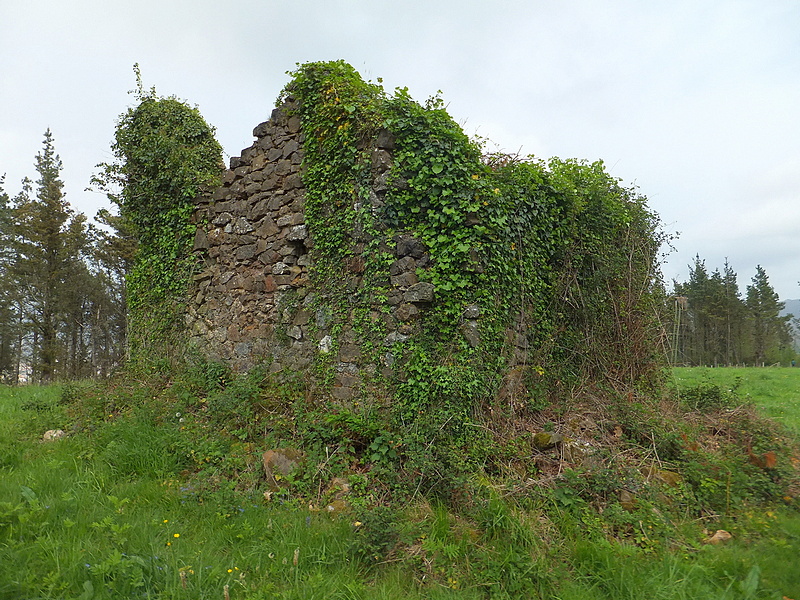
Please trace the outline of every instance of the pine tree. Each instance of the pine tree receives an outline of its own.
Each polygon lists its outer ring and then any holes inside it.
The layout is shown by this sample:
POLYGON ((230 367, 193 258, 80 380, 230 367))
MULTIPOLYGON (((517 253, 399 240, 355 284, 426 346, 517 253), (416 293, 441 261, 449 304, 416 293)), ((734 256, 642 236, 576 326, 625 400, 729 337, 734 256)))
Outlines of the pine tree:
POLYGON ((104 377, 123 362, 125 353, 127 332, 126 277, 134 258, 136 247, 135 237, 131 231, 127 221, 120 216, 111 214, 107 209, 101 209, 95 219, 107 228, 94 230, 91 259, 94 276, 91 294, 91 311, 89 316, 91 325, 91 350, 93 373, 104 377))
POLYGON ((747 286, 746 295, 746 304, 750 326, 752 344, 751 359, 757 364, 763 364, 767 362, 780 362, 781 354, 790 344, 791 336, 789 328, 790 317, 779 315, 785 305, 771 286, 765 270, 758 264, 751 285, 747 286))
POLYGON ((687 310, 685 312, 683 331, 680 340, 680 355, 684 361, 690 364, 707 364, 709 360, 709 339, 711 328, 709 321, 709 297, 710 279, 704 262, 698 255, 689 271, 689 281, 683 284, 675 283, 675 294, 686 299, 687 310))
POLYGON ((725 364, 737 364, 743 360, 743 343, 745 328, 745 306, 740 292, 736 274, 726 258, 724 266, 722 280, 724 296, 723 306, 725 331, 725 364))
POLYGON ((15 363, 16 331, 17 319, 15 295, 15 287, 10 277, 9 268, 13 261, 13 254, 12 245, 13 235, 12 231, 13 219, 11 213, 10 199, 4 188, 5 174, 0 179, 0 382, 10 383, 14 381, 13 374, 15 363))
POLYGON ((59 340, 59 333, 64 333, 64 313, 75 309, 69 304, 75 300, 66 292, 67 288, 77 289, 84 283, 74 277, 87 243, 85 217, 74 213, 65 199, 60 174, 63 165, 55 150, 53 136, 49 129, 45 133, 42 151, 37 155, 35 165, 39 175, 34 196, 29 182, 23 182, 23 191, 16 197, 13 212, 16 224, 14 244, 16 255, 11 271, 20 295, 19 302, 31 334, 29 340, 31 360, 35 379, 45 382, 52 381, 59 373, 59 362, 66 358, 63 340, 59 340))

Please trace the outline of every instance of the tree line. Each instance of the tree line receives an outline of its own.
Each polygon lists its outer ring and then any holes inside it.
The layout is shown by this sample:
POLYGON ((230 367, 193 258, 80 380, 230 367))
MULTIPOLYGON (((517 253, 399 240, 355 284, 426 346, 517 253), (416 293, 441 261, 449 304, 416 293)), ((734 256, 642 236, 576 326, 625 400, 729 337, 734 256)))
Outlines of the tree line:
POLYGON ((743 296, 740 290, 736 273, 726 260, 721 272, 718 268, 709 273, 704 261, 698 255, 690 268, 688 281, 683 283, 675 281, 673 293, 669 298, 666 321, 670 342, 671 363, 684 365, 789 364, 795 357, 792 336, 792 315, 781 315, 784 305, 772 287, 765 269, 759 264, 743 296))
POLYGON ((28 381, 44 383, 57 380, 105 376, 121 363, 124 357, 126 332, 125 276, 133 251, 133 242, 122 233, 119 219, 106 210, 101 210, 96 218, 98 225, 89 223, 85 215, 72 209, 65 197, 61 175, 62 163, 55 149, 53 136, 49 129, 45 132, 42 149, 35 157, 36 180, 23 179, 20 193, 12 197, 5 190, 5 176, 0 177, 0 381, 7 383, 28 381))

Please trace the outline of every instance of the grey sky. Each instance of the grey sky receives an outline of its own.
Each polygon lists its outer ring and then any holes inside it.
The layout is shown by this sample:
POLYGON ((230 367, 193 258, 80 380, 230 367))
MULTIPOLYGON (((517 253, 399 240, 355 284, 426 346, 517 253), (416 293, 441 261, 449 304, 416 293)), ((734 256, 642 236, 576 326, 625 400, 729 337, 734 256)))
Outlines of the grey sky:
POLYGON ((382 78, 387 89, 405 85, 419 102, 441 89, 450 112, 468 134, 488 137, 499 149, 544 157, 603 159, 612 174, 638 186, 670 231, 682 232, 664 268, 666 278, 686 279, 693 256, 699 253, 710 269, 720 267, 727 256, 744 287, 761 263, 782 298, 800 298, 800 3, 795 0, 553 1, 320 0, 215 2, 210 0, 0 0, 0 174, 7 173, 6 190, 15 195, 24 176, 35 177, 33 163, 47 126, 52 129, 63 164, 68 201, 91 217, 106 201, 101 195, 84 191, 96 164, 108 159, 116 117, 132 102, 133 62, 140 63, 145 85, 196 104, 214 127, 228 156, 251 144, 251 128, 267 118, 290 70, 299 62, 345 58, 368 79, 382 78))

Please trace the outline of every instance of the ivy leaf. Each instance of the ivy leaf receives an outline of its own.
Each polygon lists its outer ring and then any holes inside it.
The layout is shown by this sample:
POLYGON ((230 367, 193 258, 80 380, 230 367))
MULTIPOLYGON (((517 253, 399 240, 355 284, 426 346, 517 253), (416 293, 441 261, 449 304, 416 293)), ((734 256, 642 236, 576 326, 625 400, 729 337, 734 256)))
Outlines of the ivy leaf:
POLYGON ((431 171, 435 174, 439 174, 443 171, 444 167, 441 163, 436 163, 431 167, 431 171))

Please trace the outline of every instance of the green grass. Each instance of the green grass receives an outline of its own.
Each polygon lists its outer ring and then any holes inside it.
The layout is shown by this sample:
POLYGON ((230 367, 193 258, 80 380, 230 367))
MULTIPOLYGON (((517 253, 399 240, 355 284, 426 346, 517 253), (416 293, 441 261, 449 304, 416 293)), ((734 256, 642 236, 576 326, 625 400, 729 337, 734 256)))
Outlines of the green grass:
MULTIPOLYGON (((133 389, 131 398, 142 408, 95 406, 94 428, 70 433, 70 437, 47 444, 39 441, 45 429, 70 429, 72 418, 58 388, 0 388, 0 599, 203 598, 224 600, 226 585, 230 599, 302 598, 309 599, 493 598, 592 599, 800 598, 800 569, 791 568, 800 552, 800 515, 789 508, 753 506, 744 513, 707 523, 709 529, 728 529, 735 539, 724 547, 701 544, 703 522, 691 516, 648 533, 647 524, 664 521, 649 509, 619 514, 637 536, 608 536, 614 503, 602 518, 591 504, 573 496, 544 493, 517 501, 502 495, 503 486, 482 480, 472 483, 472 508, 464 512, 420 499, 404 507, 372 507, 354 497, 352 511, 332 516, 308 509, 308 500, 281 493, 265 500, 263 485, 242 460, 230 458, 235 445, 223 446, 197 423, 177 418, 176 407, 147 404, 147 393, 133 389), (230 459, 242 477, 239 481, 225 481, 211 465, 230 459), (193 450, 209 468, 188 474, 193 450)), ((794 428, 800 423, 800 406, 789 401, 795 372, 790 369, 731 369, 729 375, 743 377, 738 391, 794 428)), ((679 385, 696 385, 727 370, 717 369, 710 373, 682 369, 675 372, 679 385)), ((719 385, 728 385, 726 378, 711 380, 719 385)))
POLYGON ((673 370, 674 378, 679 388, 685 388, 707 383, 725 387, 729 389, 735 389, 737 396, 743 401, 753 402, 760 412, 800 435, 800 368, 780 367, 748 368, 728 367, 712 368, 697 367, 693 368, 677 368, 673 370))

